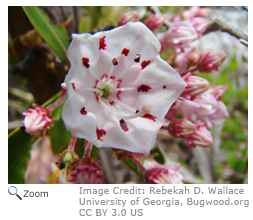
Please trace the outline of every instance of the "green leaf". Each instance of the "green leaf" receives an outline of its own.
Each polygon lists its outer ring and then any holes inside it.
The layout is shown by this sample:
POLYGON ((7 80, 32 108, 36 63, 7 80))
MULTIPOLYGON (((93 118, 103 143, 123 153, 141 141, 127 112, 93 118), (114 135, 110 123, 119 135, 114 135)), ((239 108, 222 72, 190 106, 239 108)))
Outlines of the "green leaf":
POLYGON ((25 132, 22 128, 22 127, 15 129, 12 133, 9 134, 8 141, 8 183, 11 184, 18 184, 26 182, 24 177, 27 167, 28 162, 30 157, 30 152, 32 143, 40 136, 34 137, 33 137, 25 132))
POLYGON ((68 35, 66 30, 62 25, 58 26, 52 23, 47 15, 40 7, 36 6, 23 6, 23 9, 27 16, 30 21, 40 35, 50 47, 58 56, 63 63, 67 64, 66 52, 69 44, 68 35))
POLYGON ((54 125, 48 132, 49 137, 50 135, 52 150, 54 154, 57 154, 61 152, 65 149, 67 148, 72 136, 70 132, 66 130, 65 124, 64 123, 62 119, 61 119, 57 121, 54 121, 54 125))

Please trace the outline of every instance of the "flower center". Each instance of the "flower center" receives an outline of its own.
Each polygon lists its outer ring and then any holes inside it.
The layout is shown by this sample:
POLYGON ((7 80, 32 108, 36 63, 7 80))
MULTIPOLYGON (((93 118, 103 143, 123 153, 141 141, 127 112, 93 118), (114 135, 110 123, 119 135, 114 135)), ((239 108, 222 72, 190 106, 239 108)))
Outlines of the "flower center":
POLYGON ((97 87, 97 89, 98 89, 102 92, 101 94, 97 94, 97 95, 102 97, 103 98, 107 99, 110 94, 111 87, 110 87, 109 83, 104 83, 103 86, 100 82, 97 87))

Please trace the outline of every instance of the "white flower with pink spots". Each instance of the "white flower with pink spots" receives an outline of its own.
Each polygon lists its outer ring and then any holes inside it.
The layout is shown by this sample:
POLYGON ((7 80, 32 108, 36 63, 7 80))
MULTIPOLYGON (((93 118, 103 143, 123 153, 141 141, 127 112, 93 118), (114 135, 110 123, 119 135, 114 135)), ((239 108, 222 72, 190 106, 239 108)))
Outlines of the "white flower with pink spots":
POLYGON ((160 58, 159 54, 161 46, 158 40, 152 32, 143 24, 139 22, 133 23, 130 22, 125 25, 112 30, 99 32, 93 35, 87 33, 83 34, 72 34, 73 39, 68 51, 68 56, 71 66, 65 81, 67 88, 68 98, 64 106, 62 116, 67 129, 71 131, 72 135, 78 138, 83 138, 98 147, 108 147, 126 150, 128 151, 148 154, 155 144, 158 131, 162 125, 165 115, 184 89, 186 85, 178 73, 164 61, 160 58))

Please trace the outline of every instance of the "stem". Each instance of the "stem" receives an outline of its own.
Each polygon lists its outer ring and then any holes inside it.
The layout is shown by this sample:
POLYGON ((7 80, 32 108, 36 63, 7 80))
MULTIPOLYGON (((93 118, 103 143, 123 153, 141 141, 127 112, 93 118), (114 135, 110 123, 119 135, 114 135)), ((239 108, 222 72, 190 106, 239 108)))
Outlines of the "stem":
POLYGON ((73 136, 72 137, 68 147, 68 150, 73 151, 74 151, 75 146, 77 138, 73 136))
POLYGON ((91 142, 85 141, 84 156, 83 155, 84 159, 86 157, 90 157, 91 149, 92 151, 93 144, 89 143, 91 142))
POLYGON ((146 172, 146 169, 144 167, 136 157, 133 153, 132 155, 132 158, 131 158, 134 163, 138 166, 140 170, 144 173, 146 172))
POLYGON ((67 93, 64 89, 63 94, 57 101, 50 105, 46 107, 49 111, 52 111, 53 110, 60 105, 66 100, 67 96, 67 93))

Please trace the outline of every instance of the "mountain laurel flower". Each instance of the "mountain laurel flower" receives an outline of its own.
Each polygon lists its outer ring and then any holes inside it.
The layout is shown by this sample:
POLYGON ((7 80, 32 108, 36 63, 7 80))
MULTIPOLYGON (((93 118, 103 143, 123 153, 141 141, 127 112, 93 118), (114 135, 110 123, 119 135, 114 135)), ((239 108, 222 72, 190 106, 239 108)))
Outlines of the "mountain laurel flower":
POLYGON ((191 148, 195 148, 196 146, 201 147, 207 148, 212 146, 213 142, 213 138, 210 131, 209 132, 204 124, 203 124, 199 126, 198 126, 196 130, 192 135, 188 136, 186 140, 189 145, 191 148))
POLYGON ((208 89, 208 92, 212 94, 217 100, 221 100, 222 97, 226 92, 228 88, 228 86, 227 85, 223 85, 217 86, 214 85, 212 86, 208 89))
POLYGON ((187 118, 181 118, 183 119, 178 119, 171 122, 169 126, 169 133, 175 137, 177 138, 181 138, 183 139, 192 134, 195 133, 196 129, 197 129, 197 125, 196 125, 192 122, 186 119, 187 118))
POLYGON ((174 22, 173 22, 171 27, 166 31, 157 35, 158 38, 161 43, 162 47, 162 50, 165 51, 170 48, 171 49, 172 49, 177 53, 179 53, 184 52, 185 48, 191 47, 190 46, 190 44, 197 39, 198 39, 198 35, 195 29, 189 21, 178 21, 176 18, 174 22))
POLYGON ((50 116, 50 112, 48 109, 44 108, 39 105, 35 104, 33 104, 34 109, 29 109, 29 113, 24 112, 23 115, 24 116, 25 116, 24 120, 22 123, 26 129, 25 131, 30 134, 35 136, 40 134, 42 137, 45 129, 49 130, 51 125, 53 125, 53 121, 51 117, 50 116))
POLYGON ((131 12, 123 13, 121 16, 121 18, 119 22, 118 21, 119 25, 124 25, 129 22, 138 22, 140 18, 140 15, 138 11, 129 11, 131 12))
POLYGON ((203 17, 205 18, 209 17, 211 13, 211 9, 207 8, 202 8, 198 6, 193 6, 188 10, 186 10, 182 13, 182 17, 185 19, 190 19, 196 17, 203 17))
POLYGON ((187 86, 181 95, 181 97, 185 97, 185 98, 193 100, 196 96, 208 90, 210 86, 210 82, 205 79, 198 76, 191 75, 191 74, 189 71, 183 78, 187 84, 187 86))
POLYGON ((203 17, 195 17, 189 20, 190 22, 193 26, 198 34, 198 35, 200 38, 206 29, 209 23, 208 19, 207 19, 203 17))
POLYGON ((130 22, 125 25, 118 27, 110 31, 99 32, 93 35, 89 34, 73 34, 73 39, 67 53, 71 66, 65 80, 67 86, 68 98, 63 108, 62 116, 68 130, 70 130, 73 136, 85 139, 99 148, 104 147, 116 148, 138 153, 148 154, 155 144, 157 134, 163 123, 163 120, 170 107, 177 99, 186 86, 186 84, 175 70, 160 58, 159 54, 161 46, 158 40, 152 32, 143 24, 139 22, 134 23, 130 22))
POLYGON ((152 13, 149 18, 144 21, 146 22, 144 22, 149 29, 153 31, 161 28, 162 25, 166 19, 166 15, 164 14, 156 14, 152 13))
POLYGON ((198 62, 198 69, 199 71, 209 73, 213 71, 218 71, 218 69, 222 64, 225 60, 226 59, 226 55, 224 52, 220 51, 212 51, 210 52, 202 53, 200 58, 198 62))
POLYGON ((145 177, 146 183, 151 184, 182 184, 183 177, 178 170, 180 169, 180 164, 172 165, 166 165, 168 164, 162 165, 152 160, 150 161, 145 161, 144 163, 144 167, 148 169, 145 174, 145 177))

